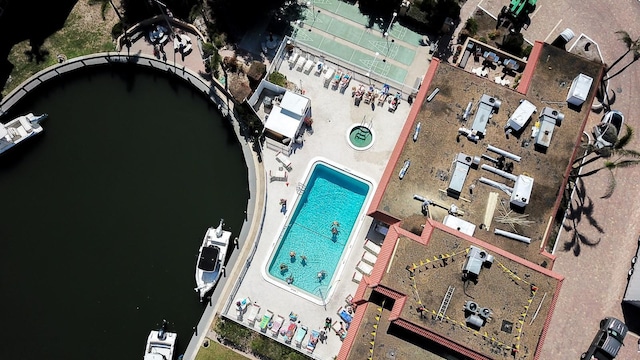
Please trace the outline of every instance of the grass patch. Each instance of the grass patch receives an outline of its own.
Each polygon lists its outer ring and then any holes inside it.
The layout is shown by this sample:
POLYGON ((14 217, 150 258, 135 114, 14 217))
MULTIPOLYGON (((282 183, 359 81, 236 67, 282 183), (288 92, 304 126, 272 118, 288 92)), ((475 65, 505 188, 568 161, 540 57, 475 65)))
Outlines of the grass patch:
POLYGON ((63 28, 46 39, 40 49, 41 57, 40 61, 36 61, 35 57, 31 55, 31 47, 28 40, 14 45, 7 59, 14 65, 11 75, 11 80, 2 91, 2 96, 6 95, 34 74, 58 62, 57 55, 64 55, 67 59, 100 52, 115 51, 115 45, 110 33, 110 29, 117 21, 112 11, 107 13, 107 20, 102 20, 101 6, 90 6, 86 0, 79 1, 66 20, 63 28))
POLYGON ((209 340, 209 344, 210 344, 208 348, 201 347, 198 352, 196 356, 195 360, 243 360, 248 358, 216 342, 212 340, 209 340))

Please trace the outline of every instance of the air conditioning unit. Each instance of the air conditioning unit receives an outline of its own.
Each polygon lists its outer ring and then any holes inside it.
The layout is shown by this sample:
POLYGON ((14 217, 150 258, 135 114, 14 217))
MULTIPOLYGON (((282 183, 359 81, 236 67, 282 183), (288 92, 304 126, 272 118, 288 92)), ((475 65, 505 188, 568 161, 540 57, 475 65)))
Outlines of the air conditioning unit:
POLYGON ((476 302, 472 301, 466 301, 464 305, 464 310, 470 313, 471 313, 475 314, 478 309, 478 306, 476 302))

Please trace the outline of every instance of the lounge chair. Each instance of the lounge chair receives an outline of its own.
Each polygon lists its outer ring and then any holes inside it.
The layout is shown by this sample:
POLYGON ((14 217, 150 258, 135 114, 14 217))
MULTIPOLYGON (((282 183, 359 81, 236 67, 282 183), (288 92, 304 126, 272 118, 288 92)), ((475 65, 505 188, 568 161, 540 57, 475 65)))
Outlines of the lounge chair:
POLYGON ((287 171, 291 171, 292 169, 291 162, 289 158, 287 156, 280 152, 279 151, 276 155, 276 161, 280 162, 287 171))
POLYGON ((293 68, 294 64, 296 63, 298 59, 300 54, 296 52, 294 52, 289 58, 288 60, 290 65, 290 68, 293 68))
POLYGON ((356 270, 360 271, 363 275, 370 275, 373 269, 373 266, 366 263, 362 261, 361 261, 357 264, 356 269, 356 270))
POLYGON ((279 181, 284 181, 286 182, 288 178, 287 175, 286 171, 273 171, 272 173, 271 169, 269 172, 270 182, 279 181))
POLYGON ((302 344, 307 333, 308 329, 307 327, 303 325, 297 331, 295 335, 295 344, 297 347, 301 347, 301 343, 302 344))
POLYGON ((351 314, 343 307, 339 308, 341 309, 338 309, 337 313, 340 317, 345 323, 349 324, 351 323, 353 318, 351 314))
POLYGON ((265 314, 264 314, 260 323, 259 322, 259 327, 262 332, 266 332, 266 330, 271 321, 271 320, 273 317, 273 312, 269 310, 267 310, 265 314))
POLYGON ((377 256, 380 252, 381 248, 381 246, 374 243, 371 240, 367 239, 364 245, 364 249, 368 251, 377 256))
POLYGON ((361 258, 362 261, 368 264, 373 265, 374 265, 377 259, 377 256, 365 250, 361 258))
POLYGON ((303 67, 306 62, 307 61, 305 57, 300 57, 296 63, 295 67, 297 71, 302 71, 303 67))
POLYGON ((318 61, 315 66, 315 74, 316 76, 320 76, 321 75, 324 68, 324 63, 322 61, 318 61))
POLYGON ((259 315, 258 316, 261 306, 255 303, 252 303, 246 317, 248 322, 250 326, 254 326, 257 319, 259 315))
POLYGON ((363 277, 363 274, 361 272, 357 271, 355 271, 353 275, 352 280, 353 282, 359 284, 361 281, 363 277))
POLYGON ((295 322, 291 321, 286 329, 286 330, 281 331, 281 333, 284 337, 285 343, 291 343, 295 333, 296 333, 297 328, 297 324, 295 322))
POLYGON ((336 71, 332 68, 327 68, 326 72, 324 76, 324 87, 327 88, 328 88, 331 81, 335 72, 336 71))
POLYGON ((332 326, 332 328, 336 334, 340 339, 342 341, 346 338, 347 334, 347 330, 343 327, 337 328, 336 325, 337 322, 335 322, 332 326))
POLYGON ((282 326, 284 322, 284 318, 282 315, 278 315, 274 321, 272 323, 270 327, 270 331, 272 335, 272 336, 277 337, 279 333, 279 331, 282 326))
POLYGON ((309 59, 305 64, 303 68, 303 73, 308 74, 310 73, 312 68, 313 68, 314 62, 313 60, 309 59))
POLYGON ((242 321, 243 316, 246 311, 248 306, 251 305, 251 299, 247 297, 247 298, 240 299, 236 301, 236 311, 238 320, 242 321))
POLYGON ((311 331, 310 337, 306 348, 308 353, 313 353, 313 351, 314 351, 320 335, 319 331, 315 329, 311 331))

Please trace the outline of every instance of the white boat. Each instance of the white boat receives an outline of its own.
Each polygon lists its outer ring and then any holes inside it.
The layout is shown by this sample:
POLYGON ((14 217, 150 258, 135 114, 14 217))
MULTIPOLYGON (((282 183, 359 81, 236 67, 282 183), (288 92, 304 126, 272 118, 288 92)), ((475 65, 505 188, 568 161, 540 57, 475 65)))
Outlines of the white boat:
POLYGON ((166 320, 164 320, 160 330, 154 330, 150 332, 145 349, 144 360, 173 360, 177 337, 177 333, 168 332, 167 329, 168 324, 166 320))
POLYGON ((0 123, 0 154, 11 148, 21 142, 34 135, 43 131, 43 129, 40 125, 39 122, 45 119, 49 115, 45 114, 37 116, 30 112, 29 114, 20 116, 12 120, 5 124, 0 123))
POLYGON ((195 270, 196 287, 194 290, 199 293, 201 302, 206 294, 215 286, 219 279, 225 260, 231 232, 222 230, 224 222, 222 218, 217 228, 210 227, 205 234, 200 250, 195 270))

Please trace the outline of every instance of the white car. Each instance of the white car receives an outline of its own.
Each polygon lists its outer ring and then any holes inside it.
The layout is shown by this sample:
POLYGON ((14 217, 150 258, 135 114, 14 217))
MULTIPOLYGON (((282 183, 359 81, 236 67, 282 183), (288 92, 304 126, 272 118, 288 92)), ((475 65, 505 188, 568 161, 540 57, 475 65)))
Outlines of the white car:
POLYGON ((593 130, 596 148, 601 149, 607 147, 613 147, 617 141, 624 122, 624 116, 620 111, 614 110, 609 110, 603 117, 601 123, 595 126, 593 130))

